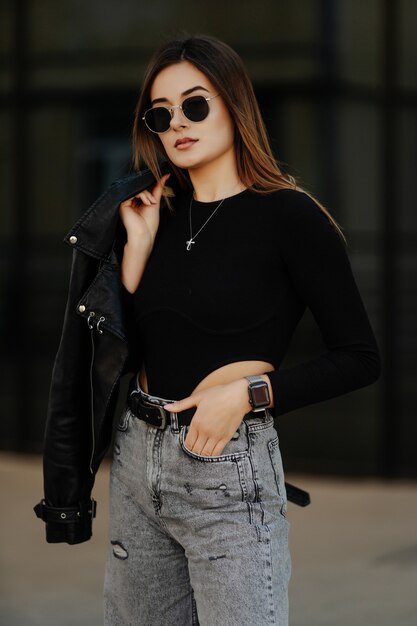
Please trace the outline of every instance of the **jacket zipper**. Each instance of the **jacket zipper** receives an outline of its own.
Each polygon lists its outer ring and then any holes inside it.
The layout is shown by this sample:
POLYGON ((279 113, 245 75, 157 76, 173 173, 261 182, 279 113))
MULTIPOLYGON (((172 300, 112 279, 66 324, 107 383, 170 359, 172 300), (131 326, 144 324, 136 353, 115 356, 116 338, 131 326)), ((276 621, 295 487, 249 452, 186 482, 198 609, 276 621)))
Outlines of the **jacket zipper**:
POLYGON ((94 311, 91 311, 88 316, 87 323, 90 331, 91 345, 91 354, 89 378, 90 386, 90 406, 91 428, 92 443, 89 467, 91 475, 94 475, 92 466, 95 450, 95 428, 94 397, 93 374, 95 356, 94 327, 101 335, 104 331, 100 328, 100 324, 105 321, 105 317, 101 315, 97 322, 95 319, 96 315, 94 311))

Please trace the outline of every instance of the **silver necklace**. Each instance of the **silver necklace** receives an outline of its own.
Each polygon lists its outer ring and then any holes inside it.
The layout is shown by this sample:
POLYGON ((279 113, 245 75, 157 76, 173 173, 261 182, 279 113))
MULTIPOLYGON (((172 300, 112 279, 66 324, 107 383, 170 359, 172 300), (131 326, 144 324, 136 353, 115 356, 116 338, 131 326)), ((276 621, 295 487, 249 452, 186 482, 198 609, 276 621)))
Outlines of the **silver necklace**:
POLYGON ((191 197, 189 209, 190 236, 190 239, 186 243, 186 250, 189 251, 191 250, 191 245, 195 243, 195 239, 208 222, 213 216, 223 203, 226 198, 223 198, 202 226, 194 236, 192 234, 192 228, 191 211, 193 199, 193 194, 191 197))

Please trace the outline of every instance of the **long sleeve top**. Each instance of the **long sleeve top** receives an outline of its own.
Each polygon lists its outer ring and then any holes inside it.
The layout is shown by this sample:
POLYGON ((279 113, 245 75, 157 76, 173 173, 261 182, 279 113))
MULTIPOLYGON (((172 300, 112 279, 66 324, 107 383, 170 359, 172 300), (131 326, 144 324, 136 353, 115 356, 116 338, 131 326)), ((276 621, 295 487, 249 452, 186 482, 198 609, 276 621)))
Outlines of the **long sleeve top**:
POLYGON ((173 400, 188 396, 201 380, 212 371, 231 362, 247 360, 261 360, 271 363, 275 370, 264 373, 270 378, 274 397, 273 414, 278 415, 346 393, 374 382, 380 376, 380 359, 378 347, 352 271, 345 244, 327 217, 306 193, 287 188, 263 196, 248 189, 226 199, 213 215, 219 202, 191 202, 192 231, 196 242, 187 248, 186 243, 190 238, 190 213, 191 193, 175 198, 174 211, 163 210, 154 246, 133 301, 137 334, 146 367, 149 394, 173 400), (325 344, 325 352, 291 367, 282 369, 281 364, 295 330, 307 307, 311 310, 325 344))

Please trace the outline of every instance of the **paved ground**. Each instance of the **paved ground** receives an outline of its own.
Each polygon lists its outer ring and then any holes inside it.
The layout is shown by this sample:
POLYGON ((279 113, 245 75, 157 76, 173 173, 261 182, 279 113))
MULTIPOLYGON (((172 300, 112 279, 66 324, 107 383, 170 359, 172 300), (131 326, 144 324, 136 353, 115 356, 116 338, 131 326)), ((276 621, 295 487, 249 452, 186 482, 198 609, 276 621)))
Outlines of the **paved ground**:
MULTIPOLYGON (((291 475, 287 479, 310 490, 313 504, 305 509, 289 505, 293 567, 291 589, 291 626, 417 626, 417 483, 333 480, 291 475)), ((94 535, 91 541, 75 546, 47 544, 44 539, 43 523, 36 519, 31 507, 42 497, 41 458, 13 455, 0 453, 0 485, 2 497, 0 524, 0 623, 5 626, 97 626, 102 624, 101 598, 107 529, 107 503, 108 463, 100 469, 94 493, 100 509, 94 524, 94 535)))

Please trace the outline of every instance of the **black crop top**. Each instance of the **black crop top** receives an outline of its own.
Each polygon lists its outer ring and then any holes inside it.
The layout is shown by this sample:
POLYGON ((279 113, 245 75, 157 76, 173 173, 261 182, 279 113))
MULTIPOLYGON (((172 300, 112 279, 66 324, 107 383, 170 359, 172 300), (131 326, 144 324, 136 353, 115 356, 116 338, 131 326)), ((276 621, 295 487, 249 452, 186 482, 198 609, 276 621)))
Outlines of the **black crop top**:
MULTIPOLYGON (((185 244, 189 237, 189 211, 190 193, 174 200, 175 213, 162 208, 159 227, 152 252, 133 300, 134 312, 140 350, 144 361, 150 394, 174 400, 188 396, 201 380, 212 371, 228 363, 245 360, 261 360, 271 363, 275 369, 267 374, 272 384, 275 415, 280 415, 296 408, 328 399, 374 382, 379 376, 380 363, 378 347, 353 276, 345 245, 326 216, 305 193, 286 188, 264 196, 247 190, 226 199, 198 236, 188 252, 185 244), (311 309, 325 343, 326 351, 315 358, 286 369, 279 369, 295 329, 307 306, 311 309)), ((192 213, 193 234, 199 230, 219 202, 193 202, 192 213)))

